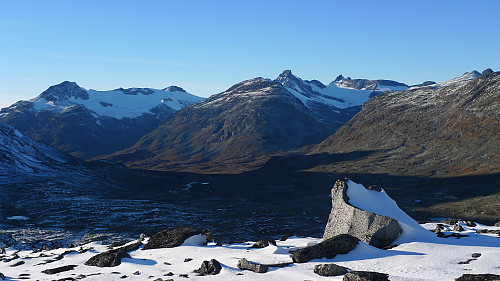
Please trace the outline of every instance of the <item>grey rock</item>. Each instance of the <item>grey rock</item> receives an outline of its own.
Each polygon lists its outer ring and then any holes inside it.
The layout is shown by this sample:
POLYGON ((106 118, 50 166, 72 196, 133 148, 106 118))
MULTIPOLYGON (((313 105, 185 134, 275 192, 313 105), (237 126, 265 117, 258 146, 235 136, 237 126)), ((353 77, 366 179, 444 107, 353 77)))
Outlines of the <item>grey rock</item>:
POLYGON ((92 257, 87 261, 83 264, 90 266, 105 267, 112 267, 121 264, 121 260, 126 257, 130 259, 129 251, 137 250, 142 244, 140 241, 135 243, 125 246, 112 250, 107 251, 96 255, 92 257))
POLYGON ((313 259, 329 258, 330 259, 334 257, 338 254, 346 254, 356 247, 358 245, 359 239, 352 236, 348 234, 342 234, 337 236, 330 238, 316 245, 300 249, 294 251, 292 255, 292 259, 294 262, 301 263, 307 262, 313 259))
POLYGON ((25 261, 19 261, 17 262, 12 265, 11 266, 11 267, 15 267, 25 264, 25 261))
POLYGON ((375 272, 363 271, 353 271, 345 274, 343 281, 389 281, 388 276, 388 274, 375 272))
POLYGON ((237 266, 238 268, 244 270, 248 270, 252 271, 256 273, 264 273, 268 271, 268 266, 266 265, 250 262, 248 261, 244 258, 243 258, 239 260, 237 266))
POLYGON ((466 221, 466 225, 470 227, 474 227, 478 225, 472 221, 466 221))
POLYGON ((323 276, 335 276, 345 274, 348 272, 347 268, 331 263, 329 264, 319 264, 315 266, 314 271, 317 274, 323 276))
POLYGON ((458 278, 455 279, 455 281, 499 281, 500 279, 500 275, 492 274, 464 274, 458 278))
POLYGON ((481 253, 474 253, 470 256, 472 256, 472 258, 479 258, 481 255, 481 253))
POLYGON ((180 246, 187 239, 192 236, 202 234, 204 233, 200 230, 195 228, 187 227, 175 227, 177 228, 172 228, 164 230, 155 234, 149 239, 148 243, 144 246, 143 250, 151 249, 166 248, 170 248, 180 246))
POLYGON ((252 244, 252 248, 264 248, 268 246, 271 244, 276 246, 276 244, 275 240, 271 239, 264 239, 257 241, 253 246, 252 244))
POLYGON ((78 266, 76 265, 65 265, 67 266, 63 266, 55 268, 43 270, 42 273, 48 274, 51 275, 67 271, 72 270, 76 267, 78 266))
POLYGON ((220 264, 217 260, 213 259, 209 260, 211 261, 203 261, 203 262, 200 268, 194 271, 194 272, 199 274, 202 275, 214 275, 219 274, 222 268, 220 264))
POLYGON ((464 229, 461 225, 457 224, 455 224, 453 228, 454 232, 455 231, 461 232, 465 230, 464 229))
POLYGON ((4 274, 0 272, 0 277, 2 280, 6 280, 4 279, 6 278, 4 274))
POLYGON ((496 227, 500 227, 500 221, 497 222, 497 224, 496 222, 494 226, 496 227))
POLYGON ((381 248, 391 245, 393 241, 397 239, 402 232, 402 229, 397 220, 368 211, 361 210, 353 206, 348 203, 349 199, 347 195, 347 180, 338 179, 332 189, 332 209, 324 232, 323 239, 325 240, 340 234, 348 234, 353 236, 366 243, 376 247, 381 248))

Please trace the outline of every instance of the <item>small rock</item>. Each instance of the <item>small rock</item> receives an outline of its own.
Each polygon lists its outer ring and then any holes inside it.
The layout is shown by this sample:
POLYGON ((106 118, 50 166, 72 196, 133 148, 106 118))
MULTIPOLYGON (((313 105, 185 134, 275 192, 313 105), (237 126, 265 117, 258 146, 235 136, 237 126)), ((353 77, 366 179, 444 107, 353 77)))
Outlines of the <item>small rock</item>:
POLYGON ((154 281, 163 281, 163 279, 161 278, 157 278, 157 279, 152 280, 154 281))
POLYGON ((353 272, 349 272, 344 275, 343 281, 389 281, 388 276, 388 274, 375 272, 363 271, 351 271, 353 272))
POLYGON ((472 256, 472 258, 479 258, 481 255, 481 253, 474 253, 470 256, 472 256))
POLYGON ((168 273, 163 276, 174 276, 174 273, 172 272, 168 272, 168 273))
POLYGON ((280 238, 280 241, 285 241, 290 237, 294 236, 294 233, 291 233, 287 234, 280 238))
POLYGON ((464 274, 460 277, 455 279, 455 281, 496 281, 500 280, 500 275, 492 274, 464 274))
POLYGON ((128 277, 129 276, 125 275, 123 275, 119 278, 124 279, 128 277))
POLYGON ((376 185, 370 185, 370 186, 366 188, 369 190, 374 190, 372 191, 382 192, 382 188, 380 186, 376 185))
POLYGON ((15 267, 25 264, 25 261, 19 261, 14 264, 10 266, 12 267, 15 267))
POLYGON ((0 277, 2 280, 6 280, 4 279, 6 278, 4 274, 0 272, 0 277))
POLYGON ((164 262, 165 265, 170 265, 172 264, 168 262, 164 262))
POLYGON ((189 262, 193 260, 192 258, 187 258, 183 261, 185 262, 189 262))
POLYGON ((1 247, 0 250, 0 254, 6 254, 6 252, 5 247, 1 247))
POLYGON ((241 273, 237 273, 237 275, 241 275, 240 276, 245 274, 241 273))
POLYGON ((56 267, 58 268, 47 269, 41 272, 47 274, 51 275, 67 271, 72 270, 76 267, 78 266, 76 265, 65 265, 67 266, 56 267))
POLYGON ((268 266, 261 264, 250 262, 248 261, 244 258, 243 258, 239 260, 237 266, 238 268, 244 270, 249 270, 258 273, 264 273, 268 271, 268 266))
POLYGON ((500 227, 500 221, 497 222, 497 224, 496 222, 494 226, 496 227, 500 227))
POLYGON ((264 239, 256 242, 251 248, 264 248, 268 246, 269 246, 269 244, 276 246, 276 244, 275 240, 271 239, 264 239))
POLYGON ((477 226, 477 224, 471 221, 466 221, 466 225, 469 227, 473 227, 477 226))
POLYGON ((314 271, 317 274, 323 276, 335 276, 345 274, 348 272, 347 268, 331 263, 332 264, 319 264, 315 266, 314 271))
POLYGON ((203 261, 200 268, 194 271, 194 272, 199 274, 202 275, 214 275, 219 274, 222 268, 220 264, 217 260, 213 259, 209 260, 211 261, 203 261))
POLYGON ((140 273, 141 272, 137 271, 132 274, 136 275, 140 275, 140 273))
POLYGON ((188 278, 189 278, 188 274, 179 274, 179 277, 188 278))
POLYGON ((296 250, 293 252, 292 259, 295 262, 300 263, 307 262, 313 259, 329 258, 330 259, 334 257, 338 254, 346 254, 352 250, 357 245, 360 240, 348 234, 342 234, 333 237, 329 239, 325 240, 320 243, 316 245, 296 250))
POLYGON ((465 231, 464 230, 464 228, 460 225, 458 223, 454 225, 453 230, 459 232, 465 231))

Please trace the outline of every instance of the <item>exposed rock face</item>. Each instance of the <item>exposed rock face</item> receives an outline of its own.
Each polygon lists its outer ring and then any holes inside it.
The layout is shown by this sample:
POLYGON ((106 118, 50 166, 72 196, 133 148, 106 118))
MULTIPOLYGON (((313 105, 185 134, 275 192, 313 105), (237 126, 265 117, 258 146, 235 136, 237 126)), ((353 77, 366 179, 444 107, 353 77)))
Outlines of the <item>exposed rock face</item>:
POLYGON ((51 275, 67 271, 72 270, 76 267, 78 266, 76 265, 65 265, 67 266, 56 267, 58 268, 47 269, 41 272, 43 273, 51 275))
POLYGON ((194 271, 194 272, 199 274, 202 275, 214 275, 219 274, 222 268, 220 264, 217 260, 213 259, 209 260, 211 261, 203 261, 203 262, 200 268, 194 271))
POLYGON ((250 262, 248 261, 244 258, 243 258, 239 260, 237 266, 238 268, 244 270, 248 270, 252 271, 256 273, 264 273, 268 271, 268 266, 266 265, 250 262))
POLYGON ((130 258, 129 252, 138 249, 142 244, 142 242, 137 242, 132 244, 122 247, 104 252, 96 255, 92 257, 87 261, 86 260, 85 265, 101 267, 112 267, 120 265, 122 258, 130 258))
POLYGON ((349 272, 344 276, 343 281, 389 281, 388 274, 380 273, 376 272, 362 271, 352 271, 354 272, 349 272))
POLYGON ((151 133, 146 135, 132 147, 109 156, 109 159, 122 162, 131 167, 165 170, 172 169, 183 169, 206 172, 206 168, 219 169, 225 173, 230 172, 228 166, 236 162, 239 169, 243 163, 261 163, 268 159, 269 154, 298 148, 321 141, 329 134, 323 124, 313 117, 307 107, 280 84, 267 79, 256 78, 236 84, 224 92, 214 95, 199 103, 182 109, 151 133))
POLYGON ((149 239, 148 243, 144 246, 143 250, 151 249, 166 248, 170 248, 180 246, 184 241, 192 236, 197 235, 204 234, 201 230, 189 227, 175 227, 177 228, 172 228, 164 230, 155 234, 149 239))
POLYGON ((433 177, 500 173, 500 157, 495 157, 500 149, 500 72, 495 72, 470 80, 458 80, 445 86, 435 88, 425 87, 410 89, 403 92, 390 92, 381 94, 365 103, 362 110, 333 135, 314 148, 312 152, 318 154, 327 153, 334 154, 367 151, 372 153, 366 157, 317 167, 315 171, 403 175, 412 175, 433 177))
POLYGON ((319 264, 315 266, 314 271, 317 274, 323 276, 335 276, 345 274, 348 272, 347 268, 331 263, 329 264, 319 264))
POLYGON ((500 279, 500 275, 492 274, 464 274, 460 277, 455 279, 457 281, 499 281, 500 279))
POLYGON ((276 244, 275 240, 271 239, 263 239, 258 241, 252 245, 252 248, 264 248, 268 246, 271 244, 276 246, 276 244))
POLYGON ((346 254, 356 247, 355 246, 359 243, 359 239, 352 236, 348 234, 341 234, 327 239, 316 245, 296 250, 293 252, 292 259, 294 262, 301 263, 307 262, 313 259, 329 258, 329 259, 334 257, 338 254, 346 254))
POLYGON ((384 216, 378 215, 372 212, 359 209, 353 206, 348 203, 349 199, 347 196, 347 180, 337 180, 332 190, 332 209, 325 230, 323 237, 325 240, 341 234, 348 234, 353 236, 366 243, 376 247, 381 248, 391 245, 394 240, 402 233, 402 229, 397 220, 384 216))

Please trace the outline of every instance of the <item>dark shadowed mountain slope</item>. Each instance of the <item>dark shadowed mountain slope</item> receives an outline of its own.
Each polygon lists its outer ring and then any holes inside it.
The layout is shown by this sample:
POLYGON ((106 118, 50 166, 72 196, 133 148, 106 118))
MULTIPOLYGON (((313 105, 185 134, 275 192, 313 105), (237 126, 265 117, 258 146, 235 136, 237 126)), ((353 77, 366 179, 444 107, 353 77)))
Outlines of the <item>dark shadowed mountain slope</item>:
POLYGON ((103 91, 87 90, 79 87, 75 82, 65 82, 52 86, 37 97, 28 101, 20 101, 0 111, 0 121, 13 126, 27 136, 80 158, 86 159, 96 156, 111 153, 131 146, 144 135, 154 129, 176 111, 187 105, 203 100, 203 99, 187 93, 182 89, 174 86, 161 90, 142 88, 118 89, 110 91, 103 91))
POLYGON ((212 96, 204 101, 185 108, 175 113, 173 117, 142 139, 131 148, 112 155, 110 159, 124 162, 131 167, 153 169, 178 169, 199 170, 207 165, 225 172, 239 172, 227 167, 234 164, 245 170, 254 163, 261 163, 273 153, 291 150, 319 142, 328 136, 328 131, 323 123, 314 118, 306 106, 280 84, 267 79, 256 78, 236 84, 224 92, 212 96))
POLYGON ((357 160, 318 166, 314 170, 359 172, 368 173, 383 173, 403 175, 436 176, 466 175, 496 173, 500 172, 500 72, 495 72, 473 79, 467 79, 439 87, 421 87, 397 93, 393 92, 384 93, 370 100, 363 105, 363 110, 334 134, 313 149, 313 153, 344 153, 366 151, 368 155, 357 160))

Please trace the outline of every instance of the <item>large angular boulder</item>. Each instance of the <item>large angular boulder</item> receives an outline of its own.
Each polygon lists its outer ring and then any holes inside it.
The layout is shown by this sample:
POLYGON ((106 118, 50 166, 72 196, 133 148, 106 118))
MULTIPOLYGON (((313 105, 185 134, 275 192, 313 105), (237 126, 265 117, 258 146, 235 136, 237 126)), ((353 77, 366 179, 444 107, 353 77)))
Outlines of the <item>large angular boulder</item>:
POLYGON ((185 240, 193 236, 198 235, 205 234, 200 230, 195 228, 187 227, 175 227, 177 228, 172 228, 164 230, 155 234, 149 239, 148 243, 144 246, 143 250, 151 249, 166 248, 170 248, 179 246, 184 243, 185 240))
POLYGON ((244 258, 243 258, 239 260, 237 264, 237 267, 242 270, 247 270, 252 271, 256 273, 265 273, 268 271, 268 267, 267 265, 251 262, 250 262, 244 258))
POLYGON ((347 188, 348 190, 347 180, 338 179, 332 190, 332 209, 324 232, 323 239, 325 240, 340 234, 348 234, 353 236, 366 243, 379 248, 383 248, 389 246, 402 233, 402 229, 398 221, 386 216, 376 214, 372 212, 359 209, 349 204, 349 199, 347 195, 347 188))
POLYGON ((338 254, 346 254, 356 247, 358 245, 359 239, 352 236, 348 234, 342 234, 325 240, 318 244, 304 248, 299 249, 294 251, 292 255, 292 260, 297 263, 303 263, 315 259, 327 258, 330 259, 334 257, 338 254))

